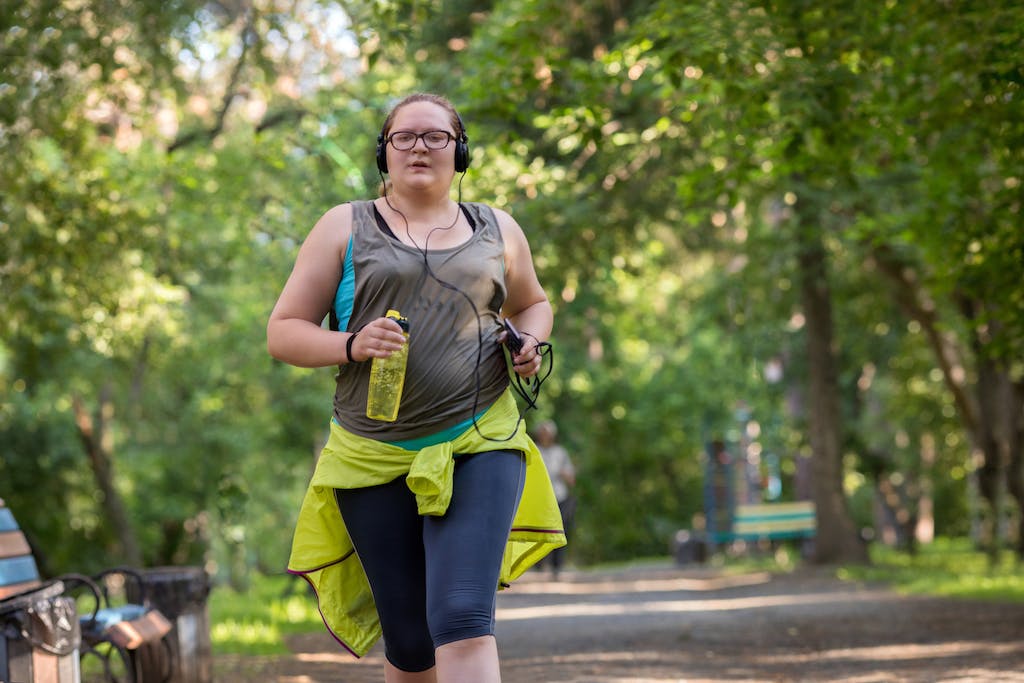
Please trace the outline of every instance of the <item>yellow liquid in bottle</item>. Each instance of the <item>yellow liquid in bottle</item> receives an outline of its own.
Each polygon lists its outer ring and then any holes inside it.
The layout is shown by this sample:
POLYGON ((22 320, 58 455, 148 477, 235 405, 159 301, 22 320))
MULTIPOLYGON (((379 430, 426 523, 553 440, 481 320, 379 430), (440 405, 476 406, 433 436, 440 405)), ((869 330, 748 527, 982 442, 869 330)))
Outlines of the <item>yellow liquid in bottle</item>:
POLYGON ((372 363, 367 401, 366 416, 372 419, 389 422, 396 421, 403 389, 408 355, 408 324, 397 311, 389 310, 387 316, 404 323, 406 342, 402 348, 387 358, 375 358, 372 363))

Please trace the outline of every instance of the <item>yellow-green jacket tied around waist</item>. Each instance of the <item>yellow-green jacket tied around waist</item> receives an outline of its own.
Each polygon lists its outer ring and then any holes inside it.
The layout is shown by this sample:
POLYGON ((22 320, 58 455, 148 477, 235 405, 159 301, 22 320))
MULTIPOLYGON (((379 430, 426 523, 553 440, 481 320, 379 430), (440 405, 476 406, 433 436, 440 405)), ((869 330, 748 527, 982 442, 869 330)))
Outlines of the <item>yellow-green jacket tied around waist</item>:
POLYGON ((382 635, 369 583, 355 552, 334 496, 334 488, 358 488, 386 483, 404 475, 411 491, 415 494, 420 514, 444 515, 452 496, 453 455, 505 449, 520 450, 525 454, 526 472, 524 488, 503 559, 500 582, 509 584, 551 551, 566 544, 561 519, 547 471, 538 450, 521 423, 512 439, 499 442, 486 439, 481 434, 501 439, 514 429, 519 419, 515 398, 507 390, 478 421, 479 431, 472 426, 455 439, 414 451, 352 434, 334 422, 303 501, 295 529, 288 571, 304 577, 315 589, 325 626, 344 647, 357 656, 363 656, 382 635))

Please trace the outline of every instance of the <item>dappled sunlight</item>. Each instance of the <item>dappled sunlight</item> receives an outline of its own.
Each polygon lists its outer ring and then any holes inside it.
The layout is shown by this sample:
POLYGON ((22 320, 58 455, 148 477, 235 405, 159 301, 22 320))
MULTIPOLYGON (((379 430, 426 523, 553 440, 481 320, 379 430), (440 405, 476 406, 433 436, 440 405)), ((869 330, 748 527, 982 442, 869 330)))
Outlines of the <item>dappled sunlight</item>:
POLYGON ((348 652, 342 651, 334 652, 321 652, 299 653, 293 656, 296 661, 307 663, 326 664, 359 664, 367 666, 379 667, 383 665, 383 658, 369 656, 361 658, 357 658, 348 652))
POLYGON ((497 613, 498 622, 551 617, 582 617, 679 613, 694 613, 728 612, 740 610, 807 605, 837 604, 862 601, 866 599, 885 599, 886 593, 865 591, 860 593, 838 594, 834 592, 818 592, 795 595, 774 595, 705 600, 696 599, 684 600, 655 600, 642 602, 592 603, 567 604, 521 607, 499 607, 497 613))
POLYGON ((870 646, 850 648, 846 647, 823 650, 802 654, 795 653, 788 651, 783 654, 759 657, 758 661, 768 664, 782 664, 804 662, 861 662, 878 664, 908 662, 925 659, 931 660, 969 657, 973 661, 982 662, 991 657, 1024 652, 1024 643, 1018 642, 997 643, 984 641, 966 641, 947 641, 924 644, 903 643, 891 645, 870 646))
POLYGON ((612 580, 577 582, 565 581, 522 582, 513 584, 512 592, 516 594, 548 594, 577 595, 623 593, 690 591, 715 591, 730 588, 759 585, 767 583, 771 580, 771 575, 765 572, 751 574, 697 578, 640 579, 630 581, 612 580))
MULTIPOLYGON (((640 670, 647 662, 660 662, 665 663, 667 659, 678 659, 681 666, 686 658, 682 656, 667 658, 665 653, 653 650, 621 650, 615 651, 577 653, 568 655, 550 654, 534 657, 514 658, 514 665, 517 671, 542 670, 548 672, 555 670, 565 672, 565 681, 589 681, 598 680, 585 672, 597 669, 612 671, 616 669, 625 669, 634 672, 627 676, 603 675, 598 679, 603 683, 660 683, 670 681, 677 683, 681 680, 676 673, 665 675, 645 674, 640 670)), ((695 679, 686 678, 688 682, 695 679)), ((679 674, 684 670, 680 667, 679 674)), ((524 680, 520 677, 515 680, 524 680)))
POLYGON ((891 645, 809 651, 798 653, 789 648, 776 654, 750 655, 720 670, 713 676, 707 677, 709 661, 730 656, 703 649, 682 648, 669 654, 663 650, 623 650, 540 655, 505 660, 518 671, 564 671, 566 681, 599 680, 588 675, 588 671, 631 671, 627 674, 600 676, 601 683, 655 683, 684 680, 690 683, 727 680, 733 683, 774 680, 776 671, 803 671, 807 680, 823 681, 830 680, 828 672, 836 664, 844 673, 841 679, 849 683, 875 683, 903 679, 901 672, 913 671, 923 661, 949 660, 950 666, 943 680, 1024 680, 992 665, 992 658, 1020 653, 1024 648, 1021 643, 992 643, 979 640, 921 645, 891 645), (644 669, 655 663, 661 671, 644 669), (676 671, 667 675, 666 669, 676 671))
POLYGON ((242 622, 234 620, 225 620, 213 625, 211 632, 211 638, 214 643, 229 642, 241 643, 251 645, 256 643, 271 644, 279 642, 281 638, 280 632, 275 626, 261 623, 247 622, 242 622))
POLYGON ((791 650, 775 655, 752 657, 749 664, 755 667, 779 667, 784 669, 817 666, 834 667, 838 670, 849 671, 858 669, 864 672, 859 675, 844 675, 843 680, 849 683, 873 683, 898 679, 892 671, 913 671, 926 662, 931 666, 944 662, 948 665, 941 681, 1024 681, 1024 674, 1007 672, 1004 664, 1007 657, 1018 657, 1024 654, 1024 642, 993 642, 964 640, 922 644, 904 643, 893 645, 836 648, 804 653, 798 653, 791 650))

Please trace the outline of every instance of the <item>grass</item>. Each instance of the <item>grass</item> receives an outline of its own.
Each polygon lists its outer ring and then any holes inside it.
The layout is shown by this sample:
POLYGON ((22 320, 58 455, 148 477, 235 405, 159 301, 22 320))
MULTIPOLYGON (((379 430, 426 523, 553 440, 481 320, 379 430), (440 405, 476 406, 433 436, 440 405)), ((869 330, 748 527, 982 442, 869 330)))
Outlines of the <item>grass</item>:
POLYGON ((969 539, 950 539, 942 538, 921 547, 915 556, 877 544, 871 547, 871 566, 844 566, 836 573, 841 579, 883 583, 902 593, 934 595, 964 599, 975 599, 999 602, 1024 602, 1024 568, 1010 550, 1001 551, 997 561, 991 564, 985 553, 975 549, 969 539))
POLYGON ((288 650, 284 643, 284 635, 313 632, 324 628, 315 600, 306 583, 299 578, 287 575, 266 576, 253 574, 248 590, 242 593, 225 586, 218 586, 212 592, 208 603, 211 623, 211 640, 214 651, 220 654, 271 655, 288 654, 288 650))

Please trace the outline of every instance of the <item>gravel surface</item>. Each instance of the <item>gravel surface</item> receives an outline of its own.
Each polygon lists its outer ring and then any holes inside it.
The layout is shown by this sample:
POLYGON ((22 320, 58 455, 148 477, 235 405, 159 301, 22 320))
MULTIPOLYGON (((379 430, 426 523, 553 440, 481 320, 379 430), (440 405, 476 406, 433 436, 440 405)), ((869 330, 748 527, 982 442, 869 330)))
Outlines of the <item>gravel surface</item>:
MULTIPOLYGON (((622 683, 788 681, 921 682, 1024 681, 1024 606, 902 596, 882 587, 838 581, 822 570, 807 569, 782 577, 756 574, 729 577, 715 571, 666 565, 607 572, 566 572, 559 582, 533 571, 498 596, 498 638, 504 683, 622 683)), ((381 644, 360 661, 345 653, 325 632, 290 638, 291 656, 268 659, 223 656, 216 659, 217 682, 256 681, 283 683, 376 683, 383 680, 381 644)))

